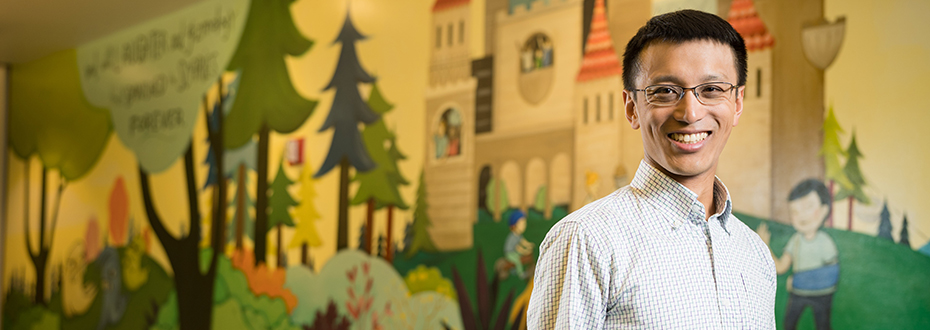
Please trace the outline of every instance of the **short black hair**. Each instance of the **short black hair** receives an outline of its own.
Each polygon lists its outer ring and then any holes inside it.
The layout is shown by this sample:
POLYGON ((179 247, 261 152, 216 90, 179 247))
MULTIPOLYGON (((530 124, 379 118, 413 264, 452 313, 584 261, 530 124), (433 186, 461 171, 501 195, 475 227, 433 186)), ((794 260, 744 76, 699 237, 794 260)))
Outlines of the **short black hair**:
POLYGON ((744 40, 740 35, 728 22, 717 16, 709 13, 693 10, 681 10, 656 16, 650 19, 627 44, 623 57, 623 78, 624 88, 631 91, 636 88, 634 80, 641 70, 639 56, 646 47, 655 42, 664 42, 676 44, 698 40, 708 40, 730 46, 733 51, 735 62, 735 68, 738 74, 738 86, 745 86, 747 73, 747 52, 744 40))
POLYGON ((830 194, 828 189, 823 182, 817 179, 809 178, 799 183, 793 188, 789 194, 788 199, 789 202, 802 198, 813 192, 815 192, 819 198, 822 205, 826 205, 828 207, 828 211, 824 217, 824 221, 832 212, 832 204, 830 194))

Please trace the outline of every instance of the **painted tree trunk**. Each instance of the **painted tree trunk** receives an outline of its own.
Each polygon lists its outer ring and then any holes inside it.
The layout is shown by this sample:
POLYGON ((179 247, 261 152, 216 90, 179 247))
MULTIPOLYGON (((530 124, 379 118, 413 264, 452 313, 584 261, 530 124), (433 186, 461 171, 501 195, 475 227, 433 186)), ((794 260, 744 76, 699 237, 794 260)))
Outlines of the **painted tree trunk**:
POLYGON ((370 256, 374 250, 372 242, 373 236, 373 219, 375 207, 375 200, 372 198, 370 198, 367 203, 366 227, 364 237, 364 242, 362 243, 365 250, 370 256))
POLYGON ((222 110, 215 114, 221 124, 216 131, 212 131, 208 122, 207 129, 210 139, 210 146, 216 157, 216 167, 217 181, 214 187, 214 198, 212 206, 210 262, 206 273, 202 273, 200 267, 200 259, 203 255, 200 248, 201 226, 201 216, 199 207, 193 156, 193 140, 185 154, 184 162, 189 211, 190 231, 187 236, 175 238, 166 229, 154 205, 148 175, 143 168, 139 166, 140 183, 146 215, 151 226, 162 245, 174 273, 174 282, 177 295, 179 328, 183 330, 210 329, 212 320, 214 287, 217 270, 217 261, 225 243, 224 237, 227 214, 227 182, 224 172, 223 124, 222 110))
MULTIPOLYGON (((210 329, 212 318, 204 315, 212 315, 212 301, 216 271, 216 261, 222 246, 223 219, 225 218, 225 207, 216 207, 216 205, 225 205, 225 198, 214 199, 214 209, 212 225, 212 246, 214 251, 206 274, 201 273, 199 241, 201 234, 201 223, 197 200, 197 191, 195 184, 192 148, 188 148, 185 157, 185 161, 190 219, 190 232, 185 236, 176 239, 166 229, 155 208, 149 183, 149 177, 140 164, 139 171, 142 194, 148 221, 164 249, 174 273, 174 282, 178 299, 178 320, 180 329, 210 329)), ((225 179, 220 179, 218 183, 219 195, 225 197, 225 179)), ((218 170, 223 170, 220 164, 223 158, 221 150, 217 156, 218 170)))
MULTIPOLYGON (((826 223, 824 226, 825 227, 833 228, 833 215, 832 208, 830 208, 830 209, 826 223)), ((834 186, 834 181, 830 179, 828 189, 830 199, 829 199, 832 204, 834 194, 833 190, 834 186)))
POLYGON ((337 238, 337 242, 336 251, 344 249, 348 247, 348 226, 349 188, 349 167, 351 166, 347 158, 344 157, 340 163, 340 183, 338 219, 337 238))
POLYGON ((385 258, 390 264, 393 259, 393 245, 392 241, 393 221, 393 215, 394 205, 389 205, 387 209, 386 239, 386 249, 385 258))
POLYGON ((277 245, 276 254, 277 258, 276 263, 279 268, 284 267, 285 263, 283 253, 284 253, 283 248, 283 224, 277 224, 277 245))
POLYGON ((256 201, 254 231, 254 257, 256 266, 266 262, 267 251, 268 215, 268 196, 269 192, 268 181, 268 158, 269 138, 270 132, 267 125, 263 124, 259 132, 257 163, 257 180, 256 201))
POLYGON ((848 204, 849 202, 848 209, 848 231, 852 231, 853 229, 853 209, 854 197, 855 196, 851 195, 848 198, 848 204))
POLYGON ((244 226, 246 207, 245 199, 246 195, 246 187, 242 186, 245 181, 245 176, 246 172, 244 164, 240 164, 237 173, 237 181, 240 186, 237 189, 237 201, 236 210, 237 208, 235 239, 235 246, 236 250, 242 250, 244 245, 243 243, 244 239, 244 226))
MULTIPOLYGON (((48 218, 47 211, 47 197, 48 193, 47 182, 47 169, 43 166, 42 171, 41 190, 39 220, 39 240, 34 254, 32 246, 31 237, 29 230, 29 194, 28 190, 29 186, 29 162, 27 161, 25 166, 26 170, 24 189, 25 189, 24 199, 25 203, 24 214, 24 218, 25 242, 28 254, 35 270, 36 280, 33 295, 33 302, 38 304, 47 305, 47 302, 45 298, 46 276, 48 265, 50 246, 53 241, 55 225, 54 218, 57 217, 57 207, 51 219, 48 218), (53 220, 51 225, 49 237, 46 240, 47 220, 53 220)), ((60 185, 58 192, 58 203, 60 206, 61 194, 62 190, 60 185)))
POLYGON ((308 244, 304 242, 301 246, 301 264, 304 265, 308 265, 308 244))

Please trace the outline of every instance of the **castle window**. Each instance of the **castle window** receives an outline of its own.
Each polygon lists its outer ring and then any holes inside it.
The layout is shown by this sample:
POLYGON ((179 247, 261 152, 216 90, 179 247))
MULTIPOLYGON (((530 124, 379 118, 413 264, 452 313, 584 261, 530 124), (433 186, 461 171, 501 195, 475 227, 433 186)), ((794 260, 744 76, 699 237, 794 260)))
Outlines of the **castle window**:
POLYGON ((448 32, 447 30, 448 36, 448 46, 452 46, 453 44, 453 35, 454 37, 453 24, 451 23, 449 24, 448 25, 448 32))
POLYGON ((583 123, 586 124, 588 123, 588 99, 586 96, 583 101, 583 123))
POLYGON ((442 30, 441 26, 437 26, 436 29, 436 47, 437 49, 441 48, 442 36, 442 30))
POLYGON ((464 43, 465 35, 465 24, 463 20, 462 19, 459 23, 459 34, 458 32, 459 39, 459 43, 462 44, 464 43))
POLYGON ((528 38, 521 49, 520 61, 521 65, 521 72, 528 73, 533 71, 550 67, 553 65, 553 43, 549 37, 541 33, 536 33, 528 38))
POLYGON ((462 141, 461 135, 462 129, 462 117, 460 111, 454 108, 449 108, 444 111, 440 117, 435 130, 433 138, 435 153, 435 159, 442 159, 461 155, 462 141))
POLYGON ((601 96, 599 93, 596 97, 596 115, 595 120, 596 122, 600 122, 601 120, 601 96))
POLYGON ((762 72, 761 68, 757 68, 757 83, 756 94, 757 98, 762 96, 761 95, 762 91, 761 85, 762 87, 762 72))

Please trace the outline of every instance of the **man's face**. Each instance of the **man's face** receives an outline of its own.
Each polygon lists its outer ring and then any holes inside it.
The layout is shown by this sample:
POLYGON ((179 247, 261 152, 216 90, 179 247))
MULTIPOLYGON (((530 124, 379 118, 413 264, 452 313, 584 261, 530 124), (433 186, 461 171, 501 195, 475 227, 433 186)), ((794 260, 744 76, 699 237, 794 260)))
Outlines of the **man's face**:
POLYGON ((827 205, 822 204, 817 194, 812 192, 802 197, 789 202, 790 216, 791 223, 795 230, 803 234, 811 234, 817 231, 820 227, 826 216, 829 209, 827 205))
MULTIPOLYGON (((733 127, 737 125, 743 106, 743 87, 739 87, 737 93, 732 91, 728 100, 720 104, 709 106, 700 103, 689 88, 677 105, 657 106, 646 103, 644 92, 623 91, 626 115, 633 129, 641 129, 646 161, 661 171, 680 182, 684 179, 695 178, 704 175, 714 176, 718 159, 733 127)), ((709 82, 727 82, 736 86, 738 80, 733 53, 730 47, 716 42, 700 40, 678 44, 656 43, 647 46, 639 56, 640 66, 636 89, 659 84, 667 84, 690 87, 709 82)))

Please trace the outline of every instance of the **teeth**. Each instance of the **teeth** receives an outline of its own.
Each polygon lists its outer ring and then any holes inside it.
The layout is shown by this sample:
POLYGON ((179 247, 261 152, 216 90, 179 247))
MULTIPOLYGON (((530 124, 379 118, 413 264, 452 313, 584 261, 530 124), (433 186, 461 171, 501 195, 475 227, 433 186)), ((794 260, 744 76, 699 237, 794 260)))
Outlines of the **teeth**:
POLYGON ((673 133, 669 135, 673 140, 687 144, 691 144, 699 142, 704 140, 708 135, 705 131, 700 133, 687 134, 677 133, 673 133))

